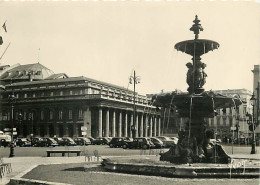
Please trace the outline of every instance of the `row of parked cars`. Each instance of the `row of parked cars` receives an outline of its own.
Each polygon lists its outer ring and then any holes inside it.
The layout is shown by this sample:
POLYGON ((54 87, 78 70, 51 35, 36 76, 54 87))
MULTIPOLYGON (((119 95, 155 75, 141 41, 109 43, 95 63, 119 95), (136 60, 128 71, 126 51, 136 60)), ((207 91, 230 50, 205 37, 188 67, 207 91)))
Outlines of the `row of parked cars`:
POLYGON ((48 137, 33 137, 29 139, 27 138, 18 138, 15 140, 16 146, 24 147, 28 146, 41 147, 45 147, 54 146, 52 147, 59 146, 68 146, 85 145, 83 144, 88 145, 92 144, 92 140, 94 140, 94 138, 89 137, 91 138, 80 137, 73 139, 69 137, 56 137, 52 138, 48 137))
POLYGON ((163 136, 160 136, 156 137, 150 137, 152 138, 146 137, 129 138, 125 137, 115 137, 109 142, 109 146, 112 148, 120 147, 121 148, 127 149, 127 148, 131 149, 133 148, 138 149, 136 148, 143 149, 162 148, 166 148, 177 144, 178 140, 178 138, 174 137, 170 138, 170 137, 163 136))
MULTIPOLYGON (((69 137, 56 137, 52 138, 48 137, 31 137, 30 139, 26 138, 19 138, 15 139, 15 145, 17 146, 24 147, 28 147, 32 146, 36 147, 63 146, 74 146, 79 145, 81 146, 85 144, 86 145, 109 145, 110 148, 113 148, 120 147, 125 149, 130 148, 140 148, 144 149, 153 148, 162 148, 169 147, 178 143, 178 138, 173 137, 173 138, 162 136, 157 136, 159 137, 154 137, 150 138, 146 137, 131 138, 127 137, 99 137, 94 139, 93 137, 80 137, 73 139, 69 137)), ((6 145, 1 145, 4 146, 8 146, 8 144, 4 144, 6 145)))

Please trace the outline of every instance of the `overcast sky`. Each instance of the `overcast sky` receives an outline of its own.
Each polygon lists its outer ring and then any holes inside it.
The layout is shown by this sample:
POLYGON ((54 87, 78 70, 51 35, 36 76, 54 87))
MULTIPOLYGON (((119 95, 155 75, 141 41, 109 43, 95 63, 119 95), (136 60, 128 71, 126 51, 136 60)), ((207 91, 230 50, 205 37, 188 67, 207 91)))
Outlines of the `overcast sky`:
MULTIPOLYGON (((204 29, 199 38, 217 41, 220 45, 219 49, 202 56, 202 61, 206 63, 207 83, 203 86, 207 90, 216 90, 245 88, 252 91, 253 81, 253 75, 251 71, 255 65, 259 64, 260 42, 260 26, 259 3, 251 2, 116 2, 0 2, 0 25, 6 20, 7 34, 1 29, 0 34, 5 42, 0 48, 1 54, 10 41, 12 43, 1 61, 1 65, 7 64, 12 65, 17 63, 24 64, 38 63, 38 54, 40 63, 57 73, 65 73, 71 77, 76 76, 83 76, 125 87, 128 87, 128 79, 134 69, 141 78, 141 82, 136 88, 140 94, 155 93, 162 91, 171 91, 178 89, 186 91, 187 87, 186 80, 187 69, 185 64, 191 61, 191 57, 174 49, 174 45, 179 41, 194 39, 194 33, 188 30, 192 26, 196 13, 199 18, 204 29)), ((132 85, 128 88, 133 89, 132 85)))

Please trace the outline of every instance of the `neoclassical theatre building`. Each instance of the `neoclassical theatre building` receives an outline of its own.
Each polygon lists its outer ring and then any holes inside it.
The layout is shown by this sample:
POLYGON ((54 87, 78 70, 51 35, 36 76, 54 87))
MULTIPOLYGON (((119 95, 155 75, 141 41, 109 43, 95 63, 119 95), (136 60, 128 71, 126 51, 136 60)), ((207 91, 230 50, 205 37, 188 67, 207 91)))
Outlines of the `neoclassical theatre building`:
POLYGON ((126 88, 84 77, 68 77, 65 73, 56 74, 52 71, 39 63, 34 64, 7 66, 0 66, 1 83, 0 94, 0 130, 5 130, 14 126, 17 130, 17 135, 21 137, 36 136, 64 137, 62 136, 77 137, 82 135, 81 126, 87 127, 87 136, 98 137, 132 137, 133 131, 137 137, 144 137, 159 136, 161 132, 161 123, 160 112, 157 112, 156 107, 151 105, 151 99, 136 93, 136 109, 135 116, 133 118, 134 92, 126 88), (13 109, 9 96, 14 94, 13 109), (135 118, 135 127, 133 127, 135 118))

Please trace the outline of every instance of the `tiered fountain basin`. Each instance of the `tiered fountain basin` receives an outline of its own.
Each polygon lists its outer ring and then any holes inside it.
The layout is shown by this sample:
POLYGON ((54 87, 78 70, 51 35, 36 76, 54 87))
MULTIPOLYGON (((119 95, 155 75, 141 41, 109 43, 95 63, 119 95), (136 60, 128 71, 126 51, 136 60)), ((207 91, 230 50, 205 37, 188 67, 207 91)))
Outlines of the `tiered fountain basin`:
POLYGON ((175 164, 165 161, 159 161, 159 156, 154 156, 148 155, 150 156, 112 157, 103 159, 102 164, 107 171, 112 172, 143 175, 156 176, 168 177, 179 178, 259 178, 260 165, 260 160, 252 159, 232 159, 232 164, 224 164, 204 163, 182 164, 175 164))
POLYGON ((195 53, 197 55, 195 56, 200 56, 204 54, 219 48, 219 43, 216 42, 211 40, 203 39, 196 39, 194 40, 188 40, 180 42, 175 45, 175 49, 178 51, 181 51, 192 56, 194 56, 195 53))

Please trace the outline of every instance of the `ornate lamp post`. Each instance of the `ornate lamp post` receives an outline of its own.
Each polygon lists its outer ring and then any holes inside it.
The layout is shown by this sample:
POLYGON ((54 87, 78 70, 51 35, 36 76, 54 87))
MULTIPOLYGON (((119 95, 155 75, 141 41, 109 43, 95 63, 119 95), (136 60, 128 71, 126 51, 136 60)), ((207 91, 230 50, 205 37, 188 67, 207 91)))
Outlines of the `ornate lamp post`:
POLYGON ((14 153, 14 141, 13 136, 14 120, 14 105, 16 101, 16 98, 13 92, 12 94, 8 96, 8 99, 11 106, 11 140, 10 149, 10 153, 9 157, 13 157, 15 156, 14 153))
POLYGON ((256 154, 256 147, 255 149, 256 145, 255 136, 255 131, 254 131, 256 126, 255 123, 255 114, 254 116, 255 110, 256 100, 254 96, 254 92, 251 98, 250 97, 251 104, 253 107, 252 122, 251 124, 252 130, 250 129, 252 132, 252 147, 251 154, 256 154))
POLYGON ((136 136, 136 115, 135 117, 136 112, 136 108, 135 101, 136 97, 135 86, 136 84, 140 83, 140 78, 138 75, 137 77, 134 69, 134 75, 129 77, 129 83, 132 84, 133 82, 134 86, 134 97, 133 112, 133 125, 131 126, 132 136, 134 139, 136 136))

